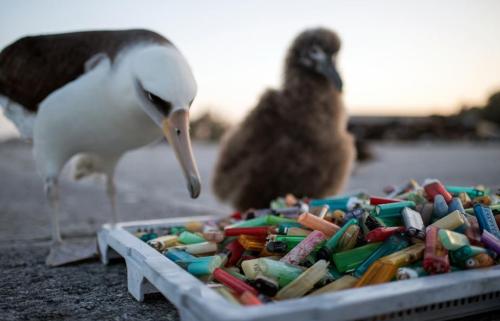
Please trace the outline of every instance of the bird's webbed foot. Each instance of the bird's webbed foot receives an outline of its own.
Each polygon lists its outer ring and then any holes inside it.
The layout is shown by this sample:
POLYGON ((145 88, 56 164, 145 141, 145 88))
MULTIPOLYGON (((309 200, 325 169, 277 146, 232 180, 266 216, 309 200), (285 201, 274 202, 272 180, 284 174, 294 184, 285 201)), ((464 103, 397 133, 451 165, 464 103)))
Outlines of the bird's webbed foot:
POLYGON ((49 254, 46 259, 46 265, 50 267, 54 267, 78 262, 95 258, 97 258, 97 250, 95 238, 91 240, 83 241, 56 241, 51 244, 49 254))

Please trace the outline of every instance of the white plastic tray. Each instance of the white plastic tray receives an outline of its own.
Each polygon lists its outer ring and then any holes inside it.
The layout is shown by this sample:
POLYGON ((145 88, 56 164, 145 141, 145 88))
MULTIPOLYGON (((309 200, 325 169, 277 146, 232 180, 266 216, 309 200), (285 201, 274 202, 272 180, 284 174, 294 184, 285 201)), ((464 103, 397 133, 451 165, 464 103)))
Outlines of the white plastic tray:
POLYGON ((128 290, 136 300, 143 301, 145 294, 160 292, 177 307, 182 321, 239 321, 262 320, 282 321, 371 320, 442 320, 474 314, 489 310, 500 309, 500 265, 490 268, 457 272, 354 289, 256 306, 246 307, 231 303, 131 233, 140 228, 181 225, 192 220, 204 221, 214 219, 208 216, 166 219, 120 223, 114 227, 104 225, 98 235, 98 242, 103 264, 107 264, 110 258, 118 254, 125 259, 127 267, 128 290))

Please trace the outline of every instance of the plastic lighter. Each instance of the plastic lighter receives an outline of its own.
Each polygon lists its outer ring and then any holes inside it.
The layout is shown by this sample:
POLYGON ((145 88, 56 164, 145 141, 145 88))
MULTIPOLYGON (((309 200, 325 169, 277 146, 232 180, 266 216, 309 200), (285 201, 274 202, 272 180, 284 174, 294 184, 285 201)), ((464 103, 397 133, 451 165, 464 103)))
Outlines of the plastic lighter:
POLYGON ((215 269, 221 267, 223 263, 223 259, 218 255, 214 255, 208 260, 203 260, 190 263, 187 267, 187 271, 192 274, 196 276, 200 276, 205 275, 212 274, 215 269))
POLYGON ((203 236, 207 241, 212 242, 220 243, 220 242, 224 241, 224 234, 222 231, 216 230, 207 230, 202 233, 203 236))
POLYGON ((228 259, 225 265, 227 267, 234 266, 240 259, 245 249, 244 248, 237 239, 235 239, 225 246, 223 253, 228 256, 227 257, 228 259))
POLYGON ((226 227, 226 228, 247 227, 270 226, 274 225, 278 225, 282 223, 296 223, 296 220, 282 217, 280 217, 273 215, 266 215, 258 217, 248 220, 242 221, 226 227))
POLYGON ((373 217, 370 213, 366 212, 361 220, 361 225, 363 232, 365 235, 369 232, 377 228, 381 227, 385 227, 384 223, 382 222, 374 216, 373 217))
POLYGON ((302 213, 298 218, 298 222, 303 225, 313 230, 317 230, 323 232, 326 237, 330 237, 334 235, 340 228, 340 227, 334 224, 309 213, 302 213))
POLYGON ((402 215, 404 224, 409 235, 422 239, 426 238, 425 237, 425 227, 421 215, 416 211, 410 208, 406 207, 402 210, 401 215, 402 215))
POLYGON ((285 254, 290 251, 293 247, 288 247, 290 246, 286 243, 282 241, 268 241, 266 244, 265 250, 270 253, 283 254, 285 254))
POLYGON ((380 197, 371 196, 369 200, 370 200, 370 205, 377 205, 391 203, 401 202, 402 200, 397 199, 393 199, 380 197))
POLYGON ((365 239, 368 243, 379 242, 385 241, 387 239, 391 236, 397 233, 401 233, 405 231, 405 227, 399 226, 401 227, 380 227, 375 229, 371 231, 365 235, 365 239))
POLYGON ((257 277, 257 275, 261 273, 261 271, 258 265, 258 261, 262 259, 258 258, 255 258, 257 259, 246 260, 241 262, 241 268, 244 274, 248 279, 253 280, 257 277))
POLYGON ((332 254, 332 259, 337 269, 340 273, 344 273, 356 269, 360 264, 380 247, 383 244, 379 242, 377 243, 371 243, 346 251, 332 254))
POLYGON ((197 234, 188 231, 184 231, 179 235, 178 240, 179 242, 183 244, 195 244, 205 242, 207 241, 201 236, 197 234))
POLYGON ((482 253, 468 259, 465 264, 468 269, 478 268, 491 266, 495 264, 493 258, 489 255, 485 253, 482 253))
POLYGON ((287 234, 288 230, 291 228, 300 228, 303 226, 299 223, 297 222, 291 223, 283 223, 279 224, 277 230, 278 230, 278 234, 287 234))
POLYGON ((158 234, 153 232, 137 232, 135 235, 141 239, 142 241, 147 242, 154 239, 158 238, 158 234))
POLYGON ((185 269, 192 263, 197 263, 208 262, 212 260, 213 256, 207 256, 197 257, 193 256, 192 258, 188 258, 176 261, 175 263, 184 268, 185 269))
POLYGON ((393 264, 389 262, 385 262, 381 260, 378 260, 374 262, 357 282, 354 287, 360 287, 368 285, 378 284, 387 282, 391 280, 395 275, 397 271, 398 267, 393 264))
POLYGON ((268 239, 272 241, 283 242, 284 242, 292 247, 296 246, 298 244, 308 236, 298 236, 278 235, 271 235, 268 239))
POLYGON ((223 231, 226 237, 233 236, 245 235, 260 236, 264 236, 264 237, 268 235, 272 229, 273 228, 265 226, 262 226, 258 227, 245 227, 227 228, 223 231))
POLYGON ((340 210, 334 210, 328 217, 330 221, 339 226, 344 224, 345 220, 345 212, 344 212, 340 210))
POLYGON ((378 217, 383 218, 399 218, 401 214, 401 211, 406 207, 408 207, 414 209, 416 205, 414 202, 410 201, 401 201, 401 202, 381 204, 376 206, 375 209, 375 213, 378 217))
POLYGON ((465 219, 463 215, 457 210, 450 213, 444 217, 436 221, 429 226, 446 229, 453 230, 465 224, 465 219))
POLYGON ((324 243, 320 250, 318 251, 317 256, 316 256, 318 260, 321 259, 329 260, 331 256, 336 249, 342 236, 347 230, 350 227, 357 224, 358 221, 355 219, 351 219, 344 224, 340 230, 324 243))
POLYGON ((325 234, 318 230, 316 230, 311 233, 303 240, 282 258, 279 261, 283 262, 297 265, 309 255, 318 245, 326 240, 325 234))
POLYGON ((448 205, 445 199, 441 194, 437 194, 434 198, 433 211, 433 217, 437 219, 439 219, 445 216, 449 213, 449 210, 448 205))
POLYGON ((500 240, 492 234, 486 230, 483 230, 481 237, 481 241, 490 249, 495 252, 495 253, 500 254, 500 240))
POLYGON ((474 213, 476 217, 481 231, 486 230, 490 233, 494 235, 495 237, 500 238, 500 231, 498 227, 494 216, 490 208, 478 203, 474 205, 474 213))
POLYGON ((431 221, 433 214, 433 204, 427 202, 421 205, 416 208, 419 213, 420 213, 425 226, 429 225, 431 221))
POLYGON ((269 215, 279 215, 287 217, 295 217, 297 216, 305 210, 307 211, 309 207, 305 204, 303 204, 304 206, 299 205, 290 207, 276 208, 275 209, 269 208, 254 210, 247 212, 247 217, 259 217, 269 215))
POLYGON ((286 233, 284 233, 288 236, 306 236, 310 234, 311 232, 312 231, 303 228, 295 227, 290 227, 286 229, 286 233))
POLYGON ((447 204, 451 201, 452 197, 453 196, 449 193, 441 182, 437 180, 433 180, 423 186, 429 201, 433 201, 435 196, 439 194, 443 196, 447 204))
POLYGON ((338 279, 326 285, 311 293, 310 295, 317 295, 325 293, 333 292, 351 288, 355 285, 358 280, 358 279, 350 275, 344 275, 338 279))
POLYGON ((462 247, 468 245, 470 245, 468 238, 463 234, 444 229, 440 229, 438 233, 439 238, 443 246, 448 250, 454 251, 457 250, 462 247))
POLYGON ((258 269, 262 274, 271 278, 276 279, 280 287, 284 287, 298 277, 304 270, 302 267, 281 262, 265 258, 261 258, 257 260, 258 269))
POLYGON ((240 295, 247 291, 248 291, 255 295, 258 295, 258 291, 243 281, 233 276, 220 268, 216 268, 213 272, 214 279, 223 284, 234 291, 236 294, 240 295))
POLYGON ((312 289, 316 283, 324 277, 325 277, 328 271, 327 266, 328 268, 329 263, 324 260, 319 260, 312 266, 305 271, 298 277, 278 292, 275 298, 279 300, 300 297, 312 289))
POLYGON ((418 190, 420 187, 418 183, 415 180, 411 179, 406 184, 396 187, 391 191, 393 192, 387 192, 391 194, 388 195, 389 198, 394 198, 399 195, 405 193, 407 193, 411 191, 418 190))
POLYGON ((388 262, 394 265, 398 268, 412 263, 422 259, 424 253, 425 247, 425 243, 417 243, 413 245, 393 253, 380 259, 381 261, 388 262))
POLYGON ((240 302, 244 305, 261 305, 262 303, 262 301, 255 295, 252 292, 248 291, 244 291, 239 298, 240 302))
POLYGON ((426 237, 424 257, 423 264, 424 269, 430 274, 443 273, 450 271, 450 265, 448 255, 448 250, 444 248, 440 241, 438 236, 439 228, 432 226, 428 226, 426 233, 426 237))
POLYGON ((415 266, 403 267, 398 268, 396 275, 396 279, 399 280, 413 279, 416 278, 427 275, 427 273, 424 268, 420 265, 413 265, 415 266))
POLYGON ((453 264, 458 266, 461 267, 465 267, 466 261, 470 258, 477 255, 482 253, 486 253, 487 251, 485 248, 476 246, 464 246, 454 251, 450 251, 449 253, 450 259, 453 264))
POLYGON ((470 187, 454 186, 446 185, 445 187, 447 191, 453 194, 458 196, 461 193, 467 193, 468 197, 475 198, 480 196, 484 196, 485 194, 484 190, 481 190, 474 187, 470 187))
POLYGON ((253 287, 255 287, 259 292, 259 293, 269 297, 274 297, 278 291, 279 290, 279 286, 277 280, 274 279, 263 275, 264 274, 258 274, 255 279, 255 280, 251 282, 253 287))
POLYGON ((184 226, 188 232, 202 232, 204 225, 204 223, 200 221, 189 221, 191 222, 187 222, 184 226))
POLYGON ((265 247, 266 239, 259 236, 241 235, 240 235, 238 238, 238 242, 242 245, 244 249, 251 251, 260 251, 265 247))
POLYGON ((364 215, 366 211, 365 209, 361 208, 354 208, 346 213, 345 216, 344 221, 348 221, 352 219, 356 219, 357 220, 361 219, 364 215))
POLYGON ((360 278, 375 261, 382 257, 386 256, 409 246, 409 242, 408 238, 403 234, 394 234, 382 243, 382 245, 361 263, 354 271, 353 276, 360 278))
POLYGON ((460 198, 456 197, 453 197, 452 200, 448 206, 448 211, 451 212, 457 210, 462 213, 465 213, 465 208, 464 210, 463 204, 460 198))
POLYGON ((178 236, 174 235, 165 235, 167 236, 162 236, 148 241, 147 243, 154 248, 159 251, 163 251, 169 247, 176 245, 178 236))
POLYGON ((240 305, 241 303, 233 294, 227 287, 223 286, 217 286, 219 287, 214 287, 213 289, 230 302, 235 304, 240 305))
POLYGON ((212 253, 216 251, 217 249, 217 244, 213 242, 203 242, 201 243, 189 244, 172 247, 169 249, 177 249, 184 250, 189 253, 195 255, 212 253))
POLYGON ((317 207, 325 205, 328 205, 331 211, 335 210, 339 210, 346 211, 352 209, 356 203, 362 202, 357 197, 351 196, 339 196, 335 197, 322 199, 314 199, 310 201, 309 206, 312 207, 317 207))
POLYGON ((409 264, 421 259, 423 255, 425 246, 423 243, 418 243, 381 258, 374 262, 363 275, 356 284, 357 287, 373 284, 378 284, 388 282, 396 276, 398 268, 409 264))
POLYGON ((170 248, 164 254, 166 257, 176 263, 180 261, 196 260, 196 257, 185 251, 180 249, 170 248))
POLYGON ((248 279, 246 276, 238 272, 240 271, 239 268, 233 267, 229 267, 231 268, 224 268, 224 270, 233 276, 241 280, 246 282, 248 279))
POLYGON ((357 225, 350 225, 342 235, 336 247, 336 250, 340 252, 348 250, 353 248, 357 244, 359 233, 360 235, 360 227, 357 225))

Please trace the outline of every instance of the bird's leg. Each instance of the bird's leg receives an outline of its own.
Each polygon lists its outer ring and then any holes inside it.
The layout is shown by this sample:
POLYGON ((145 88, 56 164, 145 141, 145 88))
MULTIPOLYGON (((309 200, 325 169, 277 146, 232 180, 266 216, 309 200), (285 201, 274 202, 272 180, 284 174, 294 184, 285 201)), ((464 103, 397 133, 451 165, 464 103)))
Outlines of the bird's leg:
POLYGON ((57 178, 48 178, 45 182, 45 190, 48 202, 51 208, 52 241, 49 254, 46 259, 46 265, 53 267, 88 259, 96 256, 95 238, 89 241, 73 242, 63 242, 61 236, 59 221, 59 191, 57 178))
POLYGON ((110 202, 112 214, 112 225, 115 226, 118 221, 118 215, 116 207, 116 189, 114 181, 114 177, 113 173, 111 173, 106 175, 106 192, 110 202))
POLYGON ((62 243, 61 232, 60 234, 59 217, 59 191, 58 182, 57 178, 51 177, 53 178, 47 178, 45 182, 45 191, 47 199, 51 208, 51 220, 52 244, 54 245, 62 243))

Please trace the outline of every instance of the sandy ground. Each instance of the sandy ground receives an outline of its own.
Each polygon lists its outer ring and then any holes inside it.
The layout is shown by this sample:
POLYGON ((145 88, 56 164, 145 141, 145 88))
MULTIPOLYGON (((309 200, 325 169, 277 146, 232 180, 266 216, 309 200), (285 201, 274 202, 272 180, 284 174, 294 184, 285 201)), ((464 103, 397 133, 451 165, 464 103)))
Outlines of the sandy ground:
MULTIPOLYGON (((0 145, 0 320, 178 320, 178 315, 174 307, 160 295, 148 296, 145 303, 138 303, 127 293, 125 264, 119 261, 107 266, 92 262, 51 269, 44 267, 44 259, 47 254, 50 235, 48 209, 45 203, 41 180, 36 173, 29 145, 11 140, 0 145)), ((190 199, 176 161, 172 153, 166 145, 154 145, 127 154, 120 163, 117 172, 118 208, 123 221, 166 217, 209 214, 226 214, 231 210, 217 203, 210 190, 210 172, 215 160, 217 145, 195 144, 194 148, 203 180, 202 197, 194 201, 190 199)), ((463 143, 457 144, 434 143, 435 144, 380 144, 375 146, 376 160, 356 168, 347 190, 363 190, 380 194, 383 185, 403 183, 410 177, 420 181, 428 177, 436 177, 449 184, 484 184, 495 188, 500 187, 500 145, 463 143)), ((92 238, 101 224, 109 220, 110 212, 101 179, 89 179, 77 183, 71 179, 71 171, 69 167, 64 170, 61 180, 62 214, 61 221, 63 237, 78 240, 92 238)), ((489 313, 469 319, 480 320, 500 320, 496 313, 489 313)))

